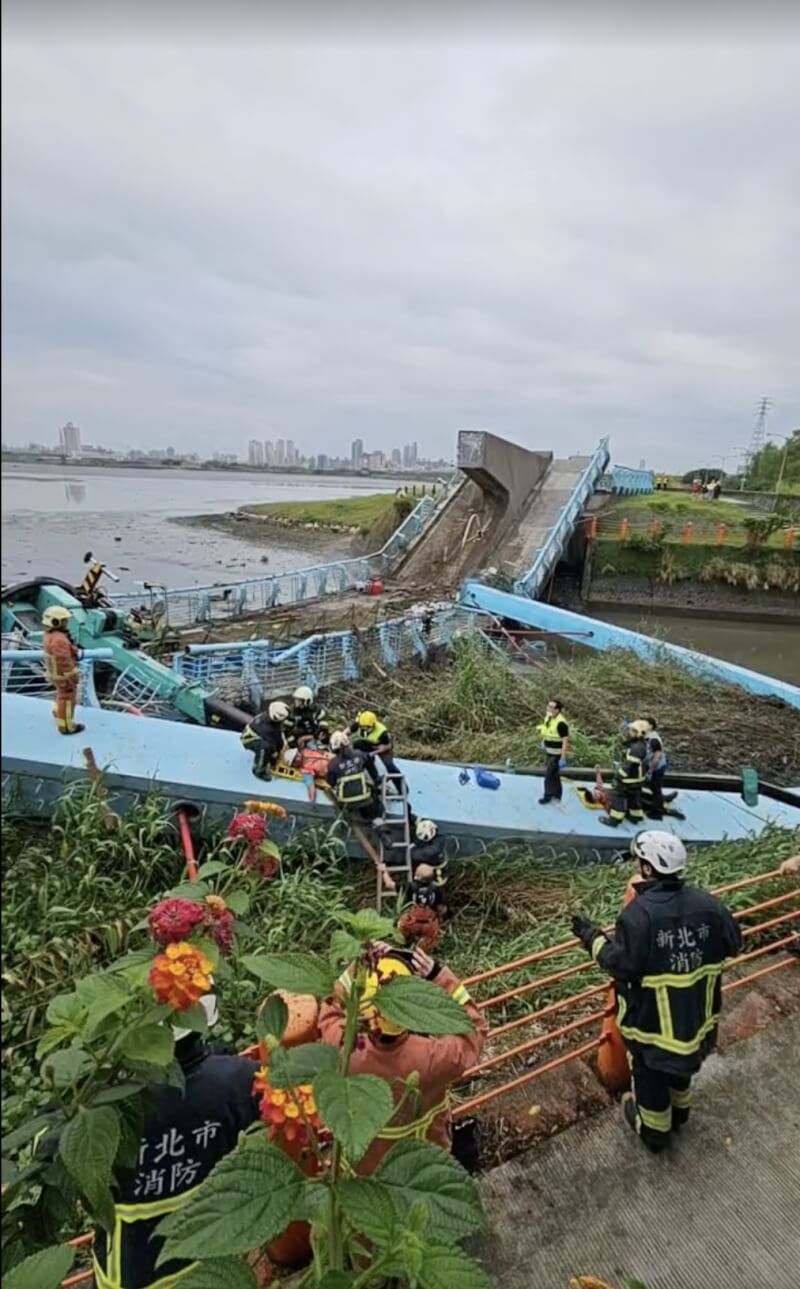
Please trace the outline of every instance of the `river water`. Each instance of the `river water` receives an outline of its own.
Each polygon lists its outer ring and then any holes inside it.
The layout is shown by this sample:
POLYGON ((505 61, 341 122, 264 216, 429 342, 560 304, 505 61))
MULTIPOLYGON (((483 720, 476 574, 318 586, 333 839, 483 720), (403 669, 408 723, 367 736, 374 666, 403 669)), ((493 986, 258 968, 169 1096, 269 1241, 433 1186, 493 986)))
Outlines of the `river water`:
POLYGON ((772 622, 758 623, 738 620, 734 617, 718 618, 660 611, 657 615, 650 611, 646 614, 634 607, 613 606, 595 615, 619 626, 657 636, 663 640, 697 650, 795 684, 800 684, 800 627, 791 623, 772 622))
POLYGON ((261 576, 318 562, 309 550, 265 543, 258 545, 214 530, 171 523, 171 517, 230 512, 242 505, 273 501, 305 501, 395 490, 397 483, 332 476, 269 475, 171 469, 165 470, 4 463, 2 467, 2 580, 5 584, 44 574, 76 583, 84 575, 83 556, 89 550, 106 561, 120 577, 119 590, 132 590, 143 580, 177 586, 261 576))

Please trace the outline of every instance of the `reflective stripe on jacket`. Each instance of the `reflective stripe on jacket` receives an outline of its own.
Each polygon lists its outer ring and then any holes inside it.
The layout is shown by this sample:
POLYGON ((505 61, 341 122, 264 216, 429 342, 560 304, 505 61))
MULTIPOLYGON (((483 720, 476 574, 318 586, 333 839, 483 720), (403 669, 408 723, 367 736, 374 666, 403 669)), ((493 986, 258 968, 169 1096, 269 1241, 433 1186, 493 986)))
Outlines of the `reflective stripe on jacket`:
POLYGON ((77 685, 80 674, 78 664, 79 652, 66 632, 61 630, 50 630, 45 633, 43 643, 45 669, 48 681, 54 685, 77 685))
POLYGON ((636 897, 618 917, 613 939, 598 933, 591 947, 592 958, 615 978, 618 1008, 617 1023, 625 1041, 640 1050, 647 1066, 678 1074, 693 1073, 714 1045, 721 1006, 721 975, 726 959, 739 953, 742 933, 730 913, 718 899, 700 888, 688 886, 678 879, 661 878, 638 884, 636 897))
POLYGON ((639 786, 645 781, 647 760, 647 749, 644 742, 637 739, 626 748, 619 772, 619 781, 624 786, 639 786))

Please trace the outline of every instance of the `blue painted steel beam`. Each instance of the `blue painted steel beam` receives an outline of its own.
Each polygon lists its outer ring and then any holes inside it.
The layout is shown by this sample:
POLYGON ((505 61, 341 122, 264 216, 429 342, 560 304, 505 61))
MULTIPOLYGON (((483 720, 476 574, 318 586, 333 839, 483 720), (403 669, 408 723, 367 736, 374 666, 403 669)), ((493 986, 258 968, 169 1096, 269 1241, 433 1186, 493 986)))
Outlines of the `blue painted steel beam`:
POLYGON ((666 660, 678 663, 697 675, 707 679, 738 686, 757 695, 778 697, 792 707, 800 709, 800 688, 789 683, 723 660, 593 618, 489 587, 475 580, 468 580, 462 585, 461 602, 466 605, 497 616, 515 620, 527 626, 558 633, 581 632, 583 644, 599 650, 628 649, 654 663, 666 660))
MULTIPOLYGON (((192 800, 215 818, 227 819, 248 799, 263 798, 282 803, 292 819, 284 828, 333 820, 333 808, 321 793, 312 806, 304 783, 277 778, 266 784, 252 775, 252 756, 245 751, 235 733, 86 708, 79 712, 87 730, 68 740, 58 734, 47 703, 7 693, 2 698, 3 742, 3 790, 8 809, 47 814, 68 781, 86 779, 83 750, 91 746, 114 808, 123 809, 136 797, 153 791, 172 801, 192 800)), ((460 782, 458 766, 400 760, 399 764, 408 780, 411 806, 420 817, 433 817, 462 853, 475 853, 494 839, 522 840, 531 845, 549 844, 571 849, 614 851, 627 848, 636 830, 627 823, 614 832, 600 825, 598 815, 581 804, 573 783, 566 787, 563 803, 539 806, 540 781, 535 777, 499 774, 500 788, 495 791, 460 782)), ((735 793, 684 791, 679 795, 686 822, 665 820, 662 826, 680 834, 687 843, 700 845, 759 833, 769 825, 800 827, 800 809, 764 798, 752 809, 735 793)))

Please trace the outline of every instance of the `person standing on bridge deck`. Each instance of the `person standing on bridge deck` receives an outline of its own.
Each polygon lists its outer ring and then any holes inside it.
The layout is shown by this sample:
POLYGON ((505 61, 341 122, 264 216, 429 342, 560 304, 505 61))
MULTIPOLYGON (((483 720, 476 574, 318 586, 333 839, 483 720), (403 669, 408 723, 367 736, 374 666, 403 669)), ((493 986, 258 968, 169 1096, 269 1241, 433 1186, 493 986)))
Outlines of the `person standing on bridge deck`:
POLYGON ((545 753, 546 761, 543 796, 539 800, 539 805, 562 800, 562 785, 559 771, 566 766, 569 749, 569 726, 563 715, 563 702, 557 698, 551 698, 547 705, 545 717, 537 730, 542 740, 541 746, 545 753))
POLYGON ((683 842, 672 834, 654 830, 639 833, 630 847, 641 874, 634 899, 620 912, 612 938, 583 916, 572 917, 572 929, 596 963, 614 978, 617 1001, 617 1024, 628 1051, 634 1092, 623 1095, 624 1119, 652 1152, 659 1152, 688 1120, 691 1101, 690 1081, 715 1045, 721 1005, 721 976, 725 961, 740 953, 742 933, 728 909, 714 895, 684 882, 687 854, 683 842))
POLYGON ((387 787, 400 794, 404 781, 402 773, 394 760, 392 735, 373 711, 360 711, 349 727, 354 747, 372 756, 378 755, 382 763, 388 780, 387 787))
POLYGON ((73 720, 80 676, 79 667, 80 651, 70 638, 68 631, 68 624, 72 617, 71 611, 64 606, 54 605, 44 611, 42 621, 45 631, 43 642, 45 669, 48 681, 55 689, 55 700, 53 712, 58 730, 62 735, 73 735, 82 732, 85 726, 73 720))
POLYGON ((642 790, 645 783, 648 757, 647 746, 645 739, 646 723, 635 721, 625 724, 624 731, 625 748, 621 762, 615 768, 615 775, 608 814, 599 817, 599 822, 609 827, 617 827, 627 819, 638 824, 644 820, 642 790))

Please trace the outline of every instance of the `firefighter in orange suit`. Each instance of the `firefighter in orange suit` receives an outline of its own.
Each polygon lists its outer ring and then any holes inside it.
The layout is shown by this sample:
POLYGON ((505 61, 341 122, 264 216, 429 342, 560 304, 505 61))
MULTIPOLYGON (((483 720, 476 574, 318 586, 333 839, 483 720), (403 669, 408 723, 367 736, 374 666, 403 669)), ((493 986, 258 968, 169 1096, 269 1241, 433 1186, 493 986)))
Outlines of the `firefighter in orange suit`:
POLYGON ((74 712, 78 689, 80 652, 68 635, 68 624, 72 616, 66 607, 56 605, 46 609, 41 619, 45 628, 43 646, 47 679, 55 688, 55 702, 53 712, 59 732, 64 735, 73 735, 82 732, 85 726, 74 721, 74 712))
MULTIPOLYGON (((404 1095, 404 1081, 415 1072, 420 1077, 416 1095, 406 1097, 401 1108, 378 1135, 356 1169, 359 1174, 372 1174, 385 1154, 398 1140, 414 1138, 428 1140, 450 1151, 452 1142, 448 1095, 450 1088, 478 1058, 486 1041, 489 1026, 465 988, 447 967, 442 967, 418 946, 400 958, 396 946, 375 946, 385 951, 368 979, 360 1007, 369 1028, 365 1044, 352 1052, 349 1069, 351 1074, 372 1074, 389 1082, 396 1105, 404 1095), (463 1005, 475 1029, 464 1035, 420 1035, 403 1030, 381 1015, 370 1001, 380 986, 392 978, 414 974, 431 981, 463 1005)), ((318 1023, 323 1042, 339 1047, 344 1033, 344 1011, 338 997, 323 1002, 318 1023)), ((337 988, 344 994, 353 986, 349 969, 341 976, 337 988)))

